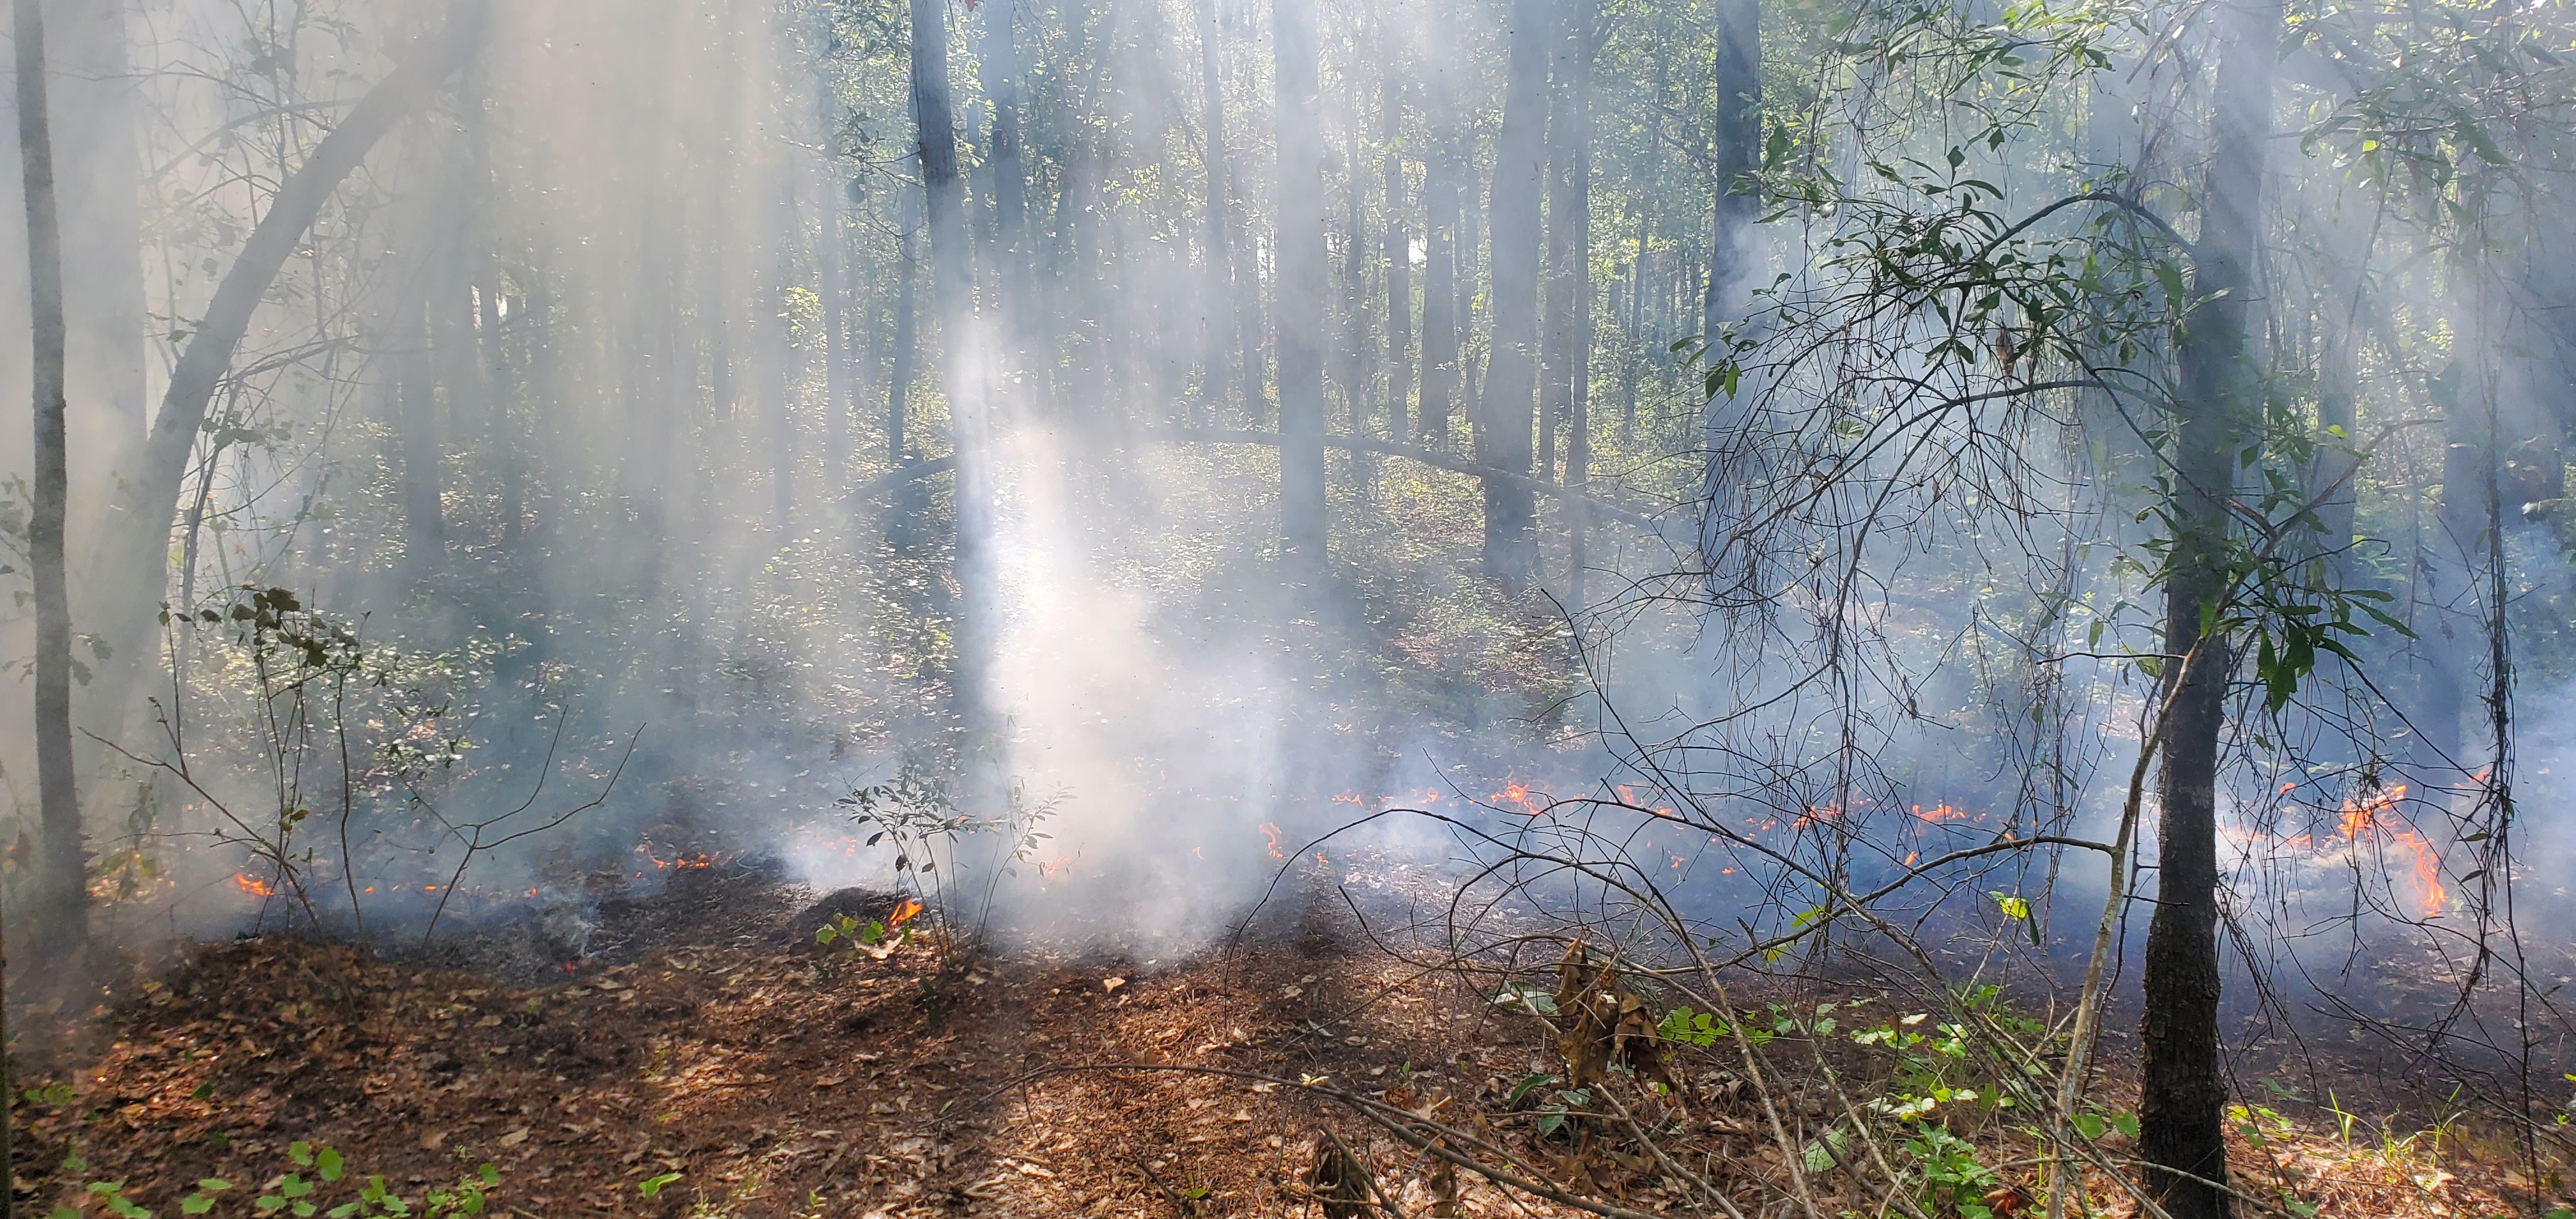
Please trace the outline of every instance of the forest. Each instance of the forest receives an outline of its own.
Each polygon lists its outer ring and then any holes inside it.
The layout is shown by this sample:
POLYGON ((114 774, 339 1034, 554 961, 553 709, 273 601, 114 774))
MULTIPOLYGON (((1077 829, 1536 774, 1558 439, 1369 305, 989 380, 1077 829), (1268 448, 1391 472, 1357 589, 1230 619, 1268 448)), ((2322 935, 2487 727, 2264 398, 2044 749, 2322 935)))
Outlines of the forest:
POLYGON ((2576 894, 2575 257, 2542 239, 2576 217, 2576 3, 2542 0, 10 0, 17 219, 0 221, 1 401, 0 608, 0 1219, 1119 1216, 2065 1219, 2576 1217, 2576 894))

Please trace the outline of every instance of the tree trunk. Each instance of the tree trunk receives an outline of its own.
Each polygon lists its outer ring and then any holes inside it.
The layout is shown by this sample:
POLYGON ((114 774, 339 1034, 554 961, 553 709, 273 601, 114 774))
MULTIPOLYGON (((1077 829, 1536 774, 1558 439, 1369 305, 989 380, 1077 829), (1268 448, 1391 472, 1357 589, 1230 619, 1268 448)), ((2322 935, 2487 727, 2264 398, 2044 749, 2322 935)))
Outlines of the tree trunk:
POLYGON ((1410 242, 1405 220, 1409 206, 1400 147, 1404 114, 1402 79, 1391 70, 1384 75, 1381 97, 1381 120, 1385 217, 1381 253, 1385 274, 1389 376, 1386 391, 1387 437, 1400 440, 1408 434, 1408 403, 1413 381, 1410 242))
POLYGON ((1282 575, 1296 605, 1319 592, 1326 568, 1327 521, 1322 436, 1324 429, 1323 350, 1326 265, 1317 49, 1312 0, 1272 0, 1275 82, 1274 118, 1278 152, 1275 327, 1279 406, 1282 575))
POLYGON ((2215 787, 2226 680, 2232 664, 2227 638, 2202 635, 2202 618, 2225 594, 2228 512, 2237 449, 2254 412, 2260 379, 2249 361, 2248 310, 2258 246, 2275 40, 2280 20, 2277 3, 2251 10, 2211 9, 2219 45, 2211 155, 2202 192, 2201 234, 2194 257, 2194 307, 2180 359, 2181 386, 2174 457, 2177 485, 2164 647, 2169 680, 2177 681, 2160 784, 2158 891, 2145 949, 2140 1148, 2150 1189, 2174 1219, 2220 1219, 2230 1213, 2222 1122, 2226 1093, 2217 1029, 2220 994, 2215 787))
POLYGON ((1459 376, 1459 348, 1455 248, 1459 217, 1459 153, 1454 108, 1445 79, 1434 79, 1431 145, 1425 165, 1426 253, 1423 296, 1422 373, 1417 432, 1425 444, 1437 446, 1447 443, 1459 376))
POLYGON ((71 710, 71 631, 65 539, 69 488, 66 418, 66 336, 60 230, 58 225, 40 0, 14 0, 16 94, 26 221, 33 356, 32 362, 34 467, 28 535, 35 614, 34 705, 42 856, 37 885, 38 956, 66 978, 78 971, 87 939, 86 869, 80 810, 76 795, 71 710))
MULTIPOLYGON (((850 308, 855 280, 844 217, 844 197, 833 171, 836 162, 826 157, 818 180, 817 201, 818 233, 816 250, 824 319, 824 436, 820 455, 823 484, 828 496, 838 496, 845 487, 850 416, 855 408, 856 387, 854 343, 851 334, 850 308)), ((827 132, 834 127, 834 111, 827 93, 823 113, 827 132)))
MULTIPOLYGON (((1215 424, 1230 394, 1231 366, 1244 337, 1235 288, 1235 269, 1229 218, 1232 194, 1229 155, 1226 143, 1218 21, 1215 0, 1198 0, 1197 13, 1203 93, 1203 127, 1206 205, 1205 300, 1202 306, 1202 340, 1205 369, 1203 391, 1209 423, 1215 424)), ((1247 401, 1245 415, 1257 423, 1260 413, 1247 401)))
POLYGON ((1574 0, 1561 2, 1551 43, 1546 189, 1548 194, 1542 291, 1543 307, 1536 473, 1544 480, 1556 477, 1556 429, 1570 416, 1572 391, 1573 302, 1572 293, 1573 264, 1577 256, 1574 235, 1581 222, 1572 184, 1573 163, 1576 156, 1574 108, 1578 90, 1574 80, 1577 54, 1574 0))
POLYGON ((994 729, 989 672, 995 632, 990 545, 992 480, 986 403, 974 338, 974 287, 947 69, 948 41, 942 0, 911 0, 911 98, 918 132, 916 150, 922 174, 933 291, 942 349, 942 383, 948 400, 957 464, 955 578, 960 590, 960 619, 956 631, 958 664, 953 698, 957 718, 970 733, 982 738, 994 729))
POLYGON ((1702 296, 1701 338, 1714 344, 1728 326, 1741 319, 1753 269, 1749 241, 1761 207, 1750 176, 1760 167, 1760 12, 1757 0, 1719 0, 1720 45, 1713 65, 1712 86, 1718 100, 1711 147, 1717 195, 1713 211, 1710 274, 1702 296))
POLYGON ((790 529, 794 509, 794 473, 797 445, 789 388, 796 356, 792 332, 793 320, 787 305, 789 288, 795 283, 794 249, 798 232, 792 162, 782 162, 769 233, 775 245, 767 290, 760 295, 767 314, 759 328, 761 409, 771 461, 773 526, 783 535, 790 529))
MULTIPOLYGON (((1489 204, 1491 313, 1489 359, 1479 420, 1477 455, 1482 464, 1524 474, 1531 471, 1538 333, 1538 277, 1541 252, 1540 205, 1544 179, 1548 101, 1546 76, 1561 8, 1554 0, 1514 0, 1502 128, 1499 136, 1489 204)), ((1486 485, 1483 562, 1486 572, 1515 588, 1526 582, 1536 569, 1535 500, 1526 490, 1489 481, 1486 485)))
MULTIPOLYGON (((1559 149, 1569 160, 1555 205, 1568 233, 1571 256, 1564 270, 1570 304, 1569 332, 1562 349, 1566 367, 1569 436, 1563 482, 1571 489, 1588 484, 1591 447, 1589 424, 1590 357, 1594 335, 1589 239, 1593 72, 1599 43, 1594 30, 1598 0, 1569 0, 1567 25, 1576 50, 1569 81, 1561 88, 1572 97, 1563 113, 1571 128, 1559 149)), ((1579 613, 1586 603, 1587 525, 1580 496, 1569 499, 1566 521, 1570 536, 1569 605, 1579 613)))
MULTIPOLYGON (((415 580, 436 573, 444 555, 443 482, 440 464, 445 445, 432 372, 431 330, 421 309, 402 310, 391 343, 397 354, 397 432, 402 460, 398 491, 403 504, 407 568, 415 580)), ((433 247, 430 257, 432 265, 451 254, 433 247)))
POLYGON ((166 591, 170 531, 190 450, 200 434, 212 398, 269 287, 337 186, 392 127, 419 107, 440 82, 467 61, 478 42, 488 0, 458 0, 444 29, 426 39, 361 99, 284 182, 218 286, 195 333, 173 368, 152 431, 130 480, 120 489, 117 531, 103 560, 108 590, 99 601, 113 617, 103 633, 112 643, 116 660, 99 699, 106 735, 119 733, 126 700, 141 676, 143 662, 159 653, 151 644, 155 612, 166 591))
POLYGON ((1017 352, 1023 328, 1029 321, 1025 300, 1029 284, 1026 270, 1029 252, 1025 216, 1026 173, 1023 164, 1019 112, 1019 68, 1015 35, 1015 0, 987 0, 978 7, 983 22, 978 65, 981 85, 992 111, 985 158, 990 174, 994 225, 993 260, 996 273, 995 318, 1005 351, 1017 352))
POLYGON ((1373 328, 1367 314, 1366 270, 1369 262, 1364 184, 1358 135, 1360 116, 1353 112, 1344 124, 1345 220, 1343 315, 1345 337, 1343 383, 1348 430, 1355 435, 1369 434, 1367 403, 1373 374, 1373 328))

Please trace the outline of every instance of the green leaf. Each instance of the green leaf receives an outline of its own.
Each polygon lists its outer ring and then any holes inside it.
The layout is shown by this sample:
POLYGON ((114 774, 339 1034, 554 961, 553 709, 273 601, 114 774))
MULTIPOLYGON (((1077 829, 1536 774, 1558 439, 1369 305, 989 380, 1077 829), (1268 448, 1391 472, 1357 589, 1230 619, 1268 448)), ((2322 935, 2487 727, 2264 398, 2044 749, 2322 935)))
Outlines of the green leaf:
POLYGON ((2107 1125, 2099 1114, 2088 1112, 2075 1115, 2073 1125, 2080 1136, 2089 1141, 2100 1139, 2107 1125))
POLYGON ((316 1165, 318 1174, 324 1182, 335 1182, 340 1179, 343 1169, 343 1160, 341 1154, 335 1148, 324 1147, 316 1155, 316 1165))
POLYGON ((670 1171, 649 1177, 638 1183, 639 1192, 643 1198, 654 1198, 665 1187, 681 1179, 683 1175, 680 1171, 670 1171))

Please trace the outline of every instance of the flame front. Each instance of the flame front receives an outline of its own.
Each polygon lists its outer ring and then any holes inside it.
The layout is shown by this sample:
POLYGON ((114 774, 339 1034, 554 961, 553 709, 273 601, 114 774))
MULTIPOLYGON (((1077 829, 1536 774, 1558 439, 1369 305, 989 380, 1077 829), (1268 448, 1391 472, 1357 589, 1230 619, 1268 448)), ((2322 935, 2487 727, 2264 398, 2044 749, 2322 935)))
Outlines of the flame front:
POLYGON ((236 872, 231 879, 231 883, 238 889, 247 895, 264 898, 275 896, 277 891, 273 885, 253 878, 244 873, 236 872))
POLYGON ((1281 831, 1275 824, 1266 822, 1257 827, 1267 839, 1267 850, 1270 858, 1284 861, 1285 857, 1280 849, 1281 831))
POLYGON ((2381 814, 2391 812, 2405 799, 2408 785, 2400 784, 2387 787, 2365 801, 2346 800, 2341 807, 2337 833, 2348 842, 2358 843, 2364 835, 2371 835, 2386 844, 2403 850, 2408 856, 2418 889, 2420 916, 2427 918, 2439 916, 2447 906, 2448 894, 2442 880, 2439 855, 2418 830, 2383 823, 2381 814))

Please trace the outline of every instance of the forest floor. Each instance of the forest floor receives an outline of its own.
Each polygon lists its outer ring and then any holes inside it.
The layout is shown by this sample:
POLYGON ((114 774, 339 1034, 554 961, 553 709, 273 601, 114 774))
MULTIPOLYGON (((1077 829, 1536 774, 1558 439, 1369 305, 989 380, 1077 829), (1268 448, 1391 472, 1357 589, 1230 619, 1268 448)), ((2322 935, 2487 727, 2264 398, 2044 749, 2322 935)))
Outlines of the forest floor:
MULTIPOLYGON (((1647 1162, 1545 1135, 1513 1082, 1564 1067, 1539 1021, 1502 1010, 1457 974, 1421 969, 1322 908, 1159 969, 1111 956, 1022 947, 941 976, 927 939, 880 953, 814 942, 814 894, 754 873, 681 877, 634 913, 660 943, 627 937, 616 954, 532 984, 275 937, 202 945, 128 988, 66 1077, 22 1079, 19 1194, 39 1214, 86 1181, 121 1181, 124 1198, 166 1216, 203 1177, 275 1186, 298 1142, 337 1149, 346 1173, 312 1195, 326 1210, 372 1174, 411 1197, 492 1164, 491 1212, 521 1216, 1362 1215, 1313 1173, 1339 1139, 1398 1214, 1571 1215, 1581 1212, 1465 1174, 1447 1174, 1313 1089, 1335 1089, 1438 1118, 1509 1147, 1529 1178, 1633 1211, 1664 1214, 1678 1189, 1647 1162)), ((2515 1214, 2507 1172, 2416 1141, 2375 1142, 2266 1116, 2234 1136, 2234 1172, 2249 1191, 2282 1197, 2282 1214, 2447 1217, 2515 1214)), ((1751 1097, 1716 1071, 1696 1079, 1686 1117, 1701 1172, 1743 1198, 1783 1195, 1788 1169, 1751 1097)), ((2004 1184, 1985 1199, 1952 1198, 1931 1215, 2022 1214, 2035 1181, 2027 1138, 1994 1121, 1969 1132, 2004 1184)), ((1781 1080, 1793 1123, 1827 1112, 1816 1080, 1781 1080)), ((1883 1200, 1835 1195, 1819 1181, 1823 1211, 1877 1213, 1883 1200)), ((2096 1214, 2134 1214, 2107 1181, 2092 1180, 2096 1214)))

